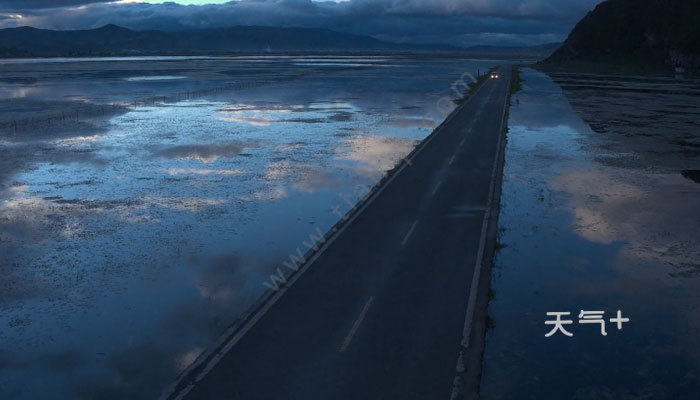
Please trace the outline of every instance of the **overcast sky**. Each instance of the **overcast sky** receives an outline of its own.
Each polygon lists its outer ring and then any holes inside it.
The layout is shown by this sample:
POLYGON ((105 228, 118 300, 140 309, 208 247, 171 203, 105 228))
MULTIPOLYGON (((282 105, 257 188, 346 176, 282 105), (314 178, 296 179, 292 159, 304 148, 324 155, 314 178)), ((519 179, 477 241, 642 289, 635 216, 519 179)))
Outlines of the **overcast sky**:
POLYGON ((211 0, 185 0, 177 1, 151 0, 147 2, 136 0, 107 1, 103 0, 0 0, 0 27, 30 26, 55 29, 81 29, 98 27, 111 23, 134 29, 182 30, 240 25, 256 25, 298 27, 322 27, 350 33, 371 35, 380 39, 399 42, 444 43, 465 46, 490 44, 495 45, 528 45, 562 41, 577 21, 602 0, 358 0, 332 1, 292 0, 245 0, 233 1, 211 0))

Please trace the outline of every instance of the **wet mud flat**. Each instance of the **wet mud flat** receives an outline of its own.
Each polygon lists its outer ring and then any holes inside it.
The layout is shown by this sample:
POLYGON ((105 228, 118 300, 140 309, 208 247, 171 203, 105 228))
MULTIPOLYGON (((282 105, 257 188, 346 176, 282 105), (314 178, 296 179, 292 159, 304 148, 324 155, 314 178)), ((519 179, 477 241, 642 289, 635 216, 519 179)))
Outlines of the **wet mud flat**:
POLYGON ((481 391, 483 398, 562 398, 583 399, 692 398, 700 387, 700 290, 700 188, 693 171, 700 169, 698 79, 670 77, 541 72, 523 68, 523 90, 512 96, 500 218, 500 247, 494 265, 489 311, 493 324, 488 334, 481 391), (552 327, 544 322, 555 319, 546 312, 571 312, 562 318, 573 322, 563 327, 574 336, 568 337, 559 331, 546 338, 552 327), (600 324, 579 323, 581 311, 604 311, 606 335, 602 335, 600 324), (619 311, 631 320, 620 327, 610 321, 619 311))
POLYGON ((217 59, 35 61, 3 66, 0 75, 2 119, 26 117, 46 109, 52 112, 88 105, 99 109, 116 103, 116 111, 50 123, 31 124, 20 129, 0 129, 0 283, 0 399, 97 398, 154 398, 266 290, 271 275, 299 247, 332 226, 366 191, 442 121, 434 106, 442 96, 456 96, 450 85, 465 72, 487 71, 494 61, 417 58, 316 56, 312 57, 259 57, 217 59), (196 95, 176 97, 185 91, 196 95))
POLYGON ((609 150, 615 157, 600 160, 622 166, 670 172, 688 170, 697 166, 700 155, 700 131, 697 127, 700 116, 700 78, 680 76, 638 75, 628 76, 624 75, 580 74, 550 72, 549 76, 563 89, 569 103, 597 135, 595 145, 604 150, 609 150))
POLYGON ((59 129, 63 125, 121 113, 130 106, 146 106, 168 101, 173 102, 196 98, 220 92, 277 84, 305 76, 327 74, 349 69, 371 68, 382 64, 387 58, 369 56, 351 64, 345 58, 329 67, 309 60, 336 60, 328 57, 312 58, 305 57, 267 56, 247 56, 213 57, 176 56, 162 57, 131 57, 31 59, 14 59, 0 60, 0 108, 4 111, 0 117, 0 128, 12 131, 34 131, 38 129, 59 129))

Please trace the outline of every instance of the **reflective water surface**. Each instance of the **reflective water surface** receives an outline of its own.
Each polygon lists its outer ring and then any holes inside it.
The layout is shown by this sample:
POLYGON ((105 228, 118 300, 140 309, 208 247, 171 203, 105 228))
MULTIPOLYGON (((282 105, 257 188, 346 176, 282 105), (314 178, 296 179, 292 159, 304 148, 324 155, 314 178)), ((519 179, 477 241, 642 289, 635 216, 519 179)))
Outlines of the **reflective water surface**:
POLYGON ((444 118, 434 106, 441 96, 457 97, 449 86, 465 72, 485 71, 494 61, 358 57, 251 57, 210 59, 131 59, 9 63, 0 69, 0 120, 10 122, 0 133, 0 343, 0 399, 97 398, 154 398, 263 292, 271 273, 312 234, 325 231, 339 219, 333 208, 345 213, 357 199, 357 188, 373 185, 444 118), (255 83, 235 90, 218 90, 238 83, 255 83))
POLYGON ((695 398, 700 386, 700 185, 686 172, 700 170, 698 80, 675 81, 656 78, 583 77, 572 74, 554 75, 561 87, 541 72, 523 69, 524 89, 512 98, 500 218, 500 246, 492 276, 493 295, 488 309, 494 325, 488 332, 481 392, 484 399, 584 399, 695 398), (548 312, 569 312, 571 338, 560 333, 545 338, 553 326, 545 324, 548 312), (605 311, 607 336, 601 335, 600 324, 579 324, 579 311, 605 311), (619 310, 631 320, 620 328, 608 321, 619 310))

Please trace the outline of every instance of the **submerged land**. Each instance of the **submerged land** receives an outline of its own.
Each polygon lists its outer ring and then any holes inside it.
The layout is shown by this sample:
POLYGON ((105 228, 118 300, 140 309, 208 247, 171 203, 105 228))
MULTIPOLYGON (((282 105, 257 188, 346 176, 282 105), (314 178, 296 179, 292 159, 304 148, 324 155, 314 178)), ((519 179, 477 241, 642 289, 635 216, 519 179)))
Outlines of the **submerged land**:
POLYGON ((327 232, 364 194, 356 190, 373 186, 446 117, 443 110, 462 94, 451 87, 456 80, 489 70, 494 61, 416 57, 352 57, 327 55, 299 57, 277 56, 69 60, 11 60, 3 65, 2 119, 23 122, 3 125, 0 218, 3 279, 2 292, 0 391, 5 398, 99 397, 104 398, 155 398, 224 333, 226 329, 266 291, 272 275, 311 238, 327 232))
MULTIPOLYGON (((474 273, 474 259, 479 244, 475 232, 487 205, 447 201, 454 195, 482 196, 490 163, 478 161, 491 130, 473 125, 481 116, 496 119, 486 95, 462 102, 452 86, 462 77, 488 71, 494 61, 397 56, 240 56, 73 60, 18 60, 4 64, 3 149, 1 225, 3 258, 1 394, 9 398, 51 398, 55 394, 109 398, 154 398, 162 393, 201 396, 232 390, 243 394, 267 364, 279 365, 280 384, 265 389, 308 396, 330 390, 328 386, 298 385, 289 382, 333 382, 334 376, 354 377, 344 393, 385 389, 389 377, 421 375, 425 364, 403 347, 429 346, 421 352, 443 361, 431 368, 431 385, 414 378, 406 393, 479 393, 485 398, 509 398, 524 391, 539 396, 681 397, 696 387, 695 323, 692 319, 700 256, 696 218, 698 192, 697 79, 690 77, 588 73, 517 68, 511 92, 498 241, 490 296, 482 292, 481 308, 490 300, 488 314, 475 314, 472 340, 484 346, 483 331, 489 324, 481 383, 468 373, 480 370, 479 352, 459 345, 474 273), (407 166, 409 185, 383 197, 392 212, 375 207, 356 216, 357 240, 341 240, 323 257, 346 257, 348 263, 318 259, 292 289, 278 276, 326 234, 394 167, 406 164, 406 157, 445 117, 443 96, 461 105, 463 114, 452 121, 454 143, 425 148, 433 166, 407 166), (544 338, 545 312, 585 309, 621 310, 634 321, 619 332, 611 326, 604 346, 598 332, 577 330, 574 339, 544 338), (210 358, 261 305, 260 298, 274 286, 288 292, 213 366, 210 358), (419 218, 391 218, 416 203, 420 212, 435 212, 428 220, 450 225, 431 229, 419 218), (390 375, 359 372, 367 359, 375 365, 397 362, 390 375), (299 353, 277 360, 292 337, 299 353), (436 260, 436 250, 450 243, 446 250, 460 253, 436 260), (451 157, 446 148, 467 149, 474 154, 451 157), (234 369, 249 378, 237 385, 229 378, 234 369), (575 394, 569 384, 542 387, 539 382, 575 382, 575 394), (273 350, 275 362, 265 360, 265 349, 273 350), (571 365, 570 369, 550 369, 556 363, 571 365), (440 232, 470 247, 449 242, 440 232)), ((479 288, 489 287, 486 268, 479 288)), ((510 78, 502 71, 499 86, 510 78)))
POLYGON ((521 68, 522 89, 512 96, 501 203, 499 250, 494 261, 491 302, 488 310, 492 323, 487 339, 481 390, 482 398, 545 397, 593 399, 604 398, 686 398, 698 390, 700 332, 696 316, 700 253, 697 209, 700 205, 700 186, 688 173, 700 169, 698 97, 700 93, 698 79, 653 75, 631 75, 571 72, 567 70, 545 74, 535 69, 521 68), (608 323, 606 337, 597 329, 577 323, 579 310, 604 310, 608 318, 620 310, 630 318, 630 323, 620 330, 608 323), (547 338, 546 312, 571 312, 573 338, 559 334, 547 338))

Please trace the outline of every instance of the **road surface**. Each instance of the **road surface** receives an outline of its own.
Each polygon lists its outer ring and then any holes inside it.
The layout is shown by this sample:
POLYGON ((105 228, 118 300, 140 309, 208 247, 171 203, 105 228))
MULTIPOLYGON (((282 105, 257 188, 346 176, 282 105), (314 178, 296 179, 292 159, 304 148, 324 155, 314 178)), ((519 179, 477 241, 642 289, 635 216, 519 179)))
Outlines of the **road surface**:
POLYGON ((190 371, 163 398, 206 399, 450 399, 454 391, 457 361, 473 307, 474 291, 470 291, 484 243, 484 218, 489 202, 509 87, 510 71, 508 67, 500 69, 500 78, 488 80, 429 137, 410 158, 337 233, 284 293, 269 300, 223 342, 215 352, 190 371))

